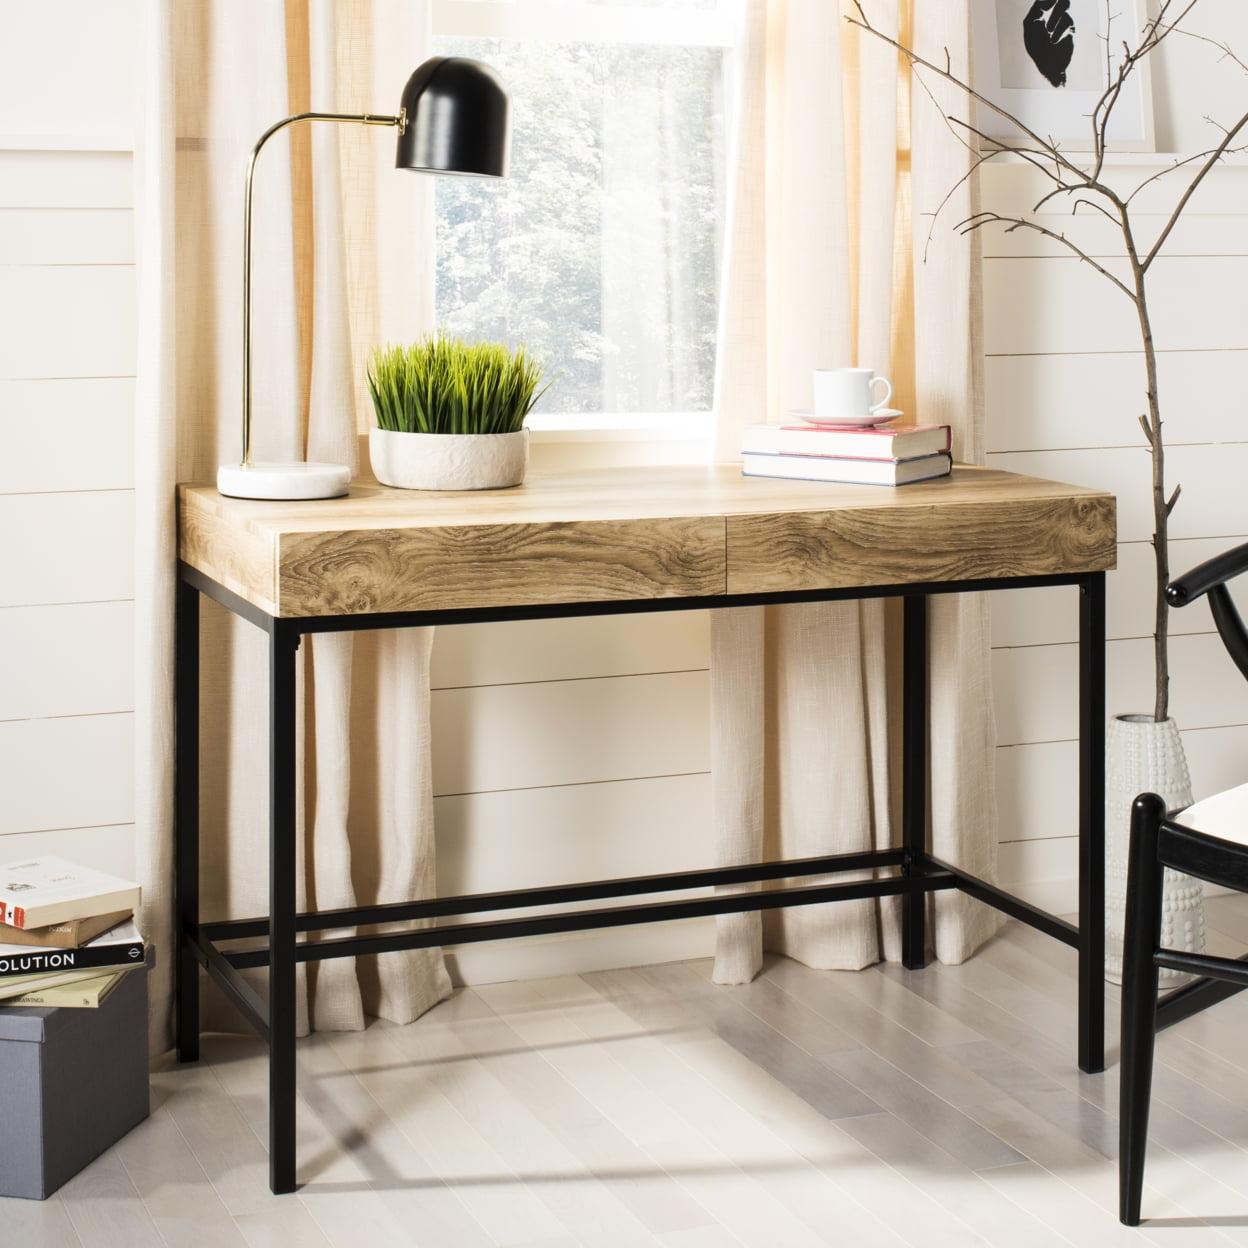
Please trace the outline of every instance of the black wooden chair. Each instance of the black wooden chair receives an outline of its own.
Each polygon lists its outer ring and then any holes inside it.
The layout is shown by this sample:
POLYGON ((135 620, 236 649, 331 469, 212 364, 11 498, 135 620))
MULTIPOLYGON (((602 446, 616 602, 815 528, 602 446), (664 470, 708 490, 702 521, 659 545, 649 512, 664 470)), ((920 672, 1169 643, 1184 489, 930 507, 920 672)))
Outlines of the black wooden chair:
MULTIPOLYGON (((1155 1040, 1156 1032, 1248 987, 1248 954, 1242 960, 1177 952, 1160 947, 1163 873, 1166 866, 1213 883, 1248 893, 1248 784, 1201 802, 1171 819, 1160 796, 1144 793, 1135 800, 1132 812, 1125 925, 1121 1039, 1120 1138, 1120 1220, 1127 1225, 1139 1225, 1155 1040), (1158 1002, 1158 969, 1168 968, 1199 977, 1158 1002)), ((1248 569, 1248 543, 1197 567, 1167 587, 1169 604, 1180 608, 1206 595, 1218 632, 1241 673, 1248 679, 1248 633, 1229 593, 1226 582, 1248 569)))

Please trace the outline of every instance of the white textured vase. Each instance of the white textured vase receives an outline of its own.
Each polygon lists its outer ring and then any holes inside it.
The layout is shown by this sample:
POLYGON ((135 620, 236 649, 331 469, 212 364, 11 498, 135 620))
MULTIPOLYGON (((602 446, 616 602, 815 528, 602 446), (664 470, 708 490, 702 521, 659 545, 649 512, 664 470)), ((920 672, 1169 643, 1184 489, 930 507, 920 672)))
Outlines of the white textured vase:
MULTIPOLYGON (((1159 723, 1150 715, 1123 715, 1110 718, 1107 740, 1105 829, 1106 839, 1106 979, 1121 984, 1131 803, 1142 792, 1153 792, 1161 796, 1171 814, 1192 805, 1191 781, 1179 732, 1173 718, 1159 723)), ((1202 881, 1165 868, 1163 887, 1162 944, 1168 948, 1189 952, 1202 952, 1205 944, 1205 922, 1202 881)), ((1181 973, 1163 969, 1159 972, 1161 986, 1171 987, 1189 978, 1181 973)))
POLYGON ((374 427, 370 431, 370 461, 377 480, 383 484, 406 489, 456 491, 492 489, 518 485, 524 479, 529 453, 529 431, 525 429, 503 434, 429 434, 397 432, 374 427))

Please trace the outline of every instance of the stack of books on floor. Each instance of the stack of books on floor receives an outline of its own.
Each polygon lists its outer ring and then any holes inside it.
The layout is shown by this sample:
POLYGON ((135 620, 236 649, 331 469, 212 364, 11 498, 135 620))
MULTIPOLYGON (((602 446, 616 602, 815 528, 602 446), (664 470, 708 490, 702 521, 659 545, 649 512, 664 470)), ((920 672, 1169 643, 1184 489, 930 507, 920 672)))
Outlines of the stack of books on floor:
POLYGON ((895 486, 946 476, 951 472, 951 429, 946 425, 847 428, 808 424, 793 425, 752 425, 743 430, 743 473, 750 476, 895 486))
POLYGON ((132 917, 140 901, 140 885, 54 857, 42 857, 0 865, 0 1006, 97 1008, 117 986, 125 974, 145 964, 145 945, 132 917))

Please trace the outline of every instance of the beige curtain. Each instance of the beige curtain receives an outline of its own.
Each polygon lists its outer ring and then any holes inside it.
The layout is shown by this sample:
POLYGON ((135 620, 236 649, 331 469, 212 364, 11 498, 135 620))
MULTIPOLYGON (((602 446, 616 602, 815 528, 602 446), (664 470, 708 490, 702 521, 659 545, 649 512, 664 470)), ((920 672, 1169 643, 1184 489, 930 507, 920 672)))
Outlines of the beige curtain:
MULTIPOLYGON (((144 7, 140 127, 136 147, 140 311, 137 423, 137 831, 147 933, 159 948, 152 1017, 155 1052, 169 1046, 172 973, 172 611, 176 481, 212 481, 218 463, 238 456, 241 376, 241 241, 243 170, 252 144, 269 123, 298 111, 393 112, 408 74, 430 51, 428 0, 147 1, 144 7)), ((265 146, 256 173, 253 344, 255 439, 258 458, 316 458, 357 463, 357 432, 367 426, 362 357, 375 342, 412 337, 432 327, 432 192, 429 180, 393 171, 393 130, 324 124, 292 128, 265 146)), ((408 631, 363 638, 317 636, 300 649, 301 792, 299 905, 326 908, 431 895, 434 885, 428 677, 432 632, 408 631)), ((202 862, 204 919, 267 913, 267 651, 260 632, 207 603, 202 618, 202 862)), ((326 962, 300 975, 300 1028, 361 1028, 365 1012, 408 1022, 446 995, 450 986, 439 951, 414 951, 354 962, 326 962)), ((205 1026, 235 1026, 237 1016, 213 994, 206 1002, 205 1026)))
MULTIPOLYGON (((837 0, 746 0, 719 343, 717 458, 738 459, 741 426, 810 405, 811 369, 862 364, 892 377, 897 405, 921 421, 951 423, 958 459, 982 459, 982 401, 978 254, 948 227, 971 213, 972 181, 958 187, 927 248, 929 215, 969 168, 969 154, 893 50, 843 21, 855 7, 837 0)), ((713 801, 723 862, 882 848, 896 841, 898 622, 895 604, 869 602, 726 611, 712 617, 713 801)), ((991 879, 995 872, 994 744, 986 605, 979 595, 934 599, 930 615, 931 759, 930 801, 934 852, 991 879)), ((765 944, 817 968, 858 968, 899 954, 897 904, 858 902, 721 918, 714 978, 720 983, 743 983, 757 973, 765 944)), ((865 0, 873 24, 940 61, 947 47, 955 68, 965 72, 969 56, 968 0, 865 0)), ((958 962, 995 930, 996 918, 958 893, 936 897, 934 939, 937 957, 958 962)))

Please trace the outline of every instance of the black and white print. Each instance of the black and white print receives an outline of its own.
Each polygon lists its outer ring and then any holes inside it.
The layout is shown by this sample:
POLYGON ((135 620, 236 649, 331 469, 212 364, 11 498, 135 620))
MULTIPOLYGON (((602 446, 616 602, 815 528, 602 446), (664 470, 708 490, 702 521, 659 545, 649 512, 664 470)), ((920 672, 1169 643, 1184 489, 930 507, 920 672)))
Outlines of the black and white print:
POLYGON ((1099 26, 1096 9, 1098 0, 998 0, 998 19, 997 26, 1002 86, 1019 89, 1036 89, 1047 85, 1053 88, 1095 89, 1104 77, 1103 45, 1099 38, 1099 26))
MULTIPOLYGON (((1034 131, 1052 137, 1074 151, 1090 147, 1090 116, 1125 42, 1134 45, 1142 29, 1144 0, 1117 0, 1107 7, 1105 0, 972 0, 974 55, 974 85, 984 96, 1017 117, 1034 131)), ((1130 91, 1118 102, 1111 125, 1111 146, 1124 150, 1148 150, 1152 145, 1152 117, 1146 65, 1137 68, 1130 91)), ((979 107, 976 124, 986 135, 1011 140, 1018 138, 993 111, 979 107)))

